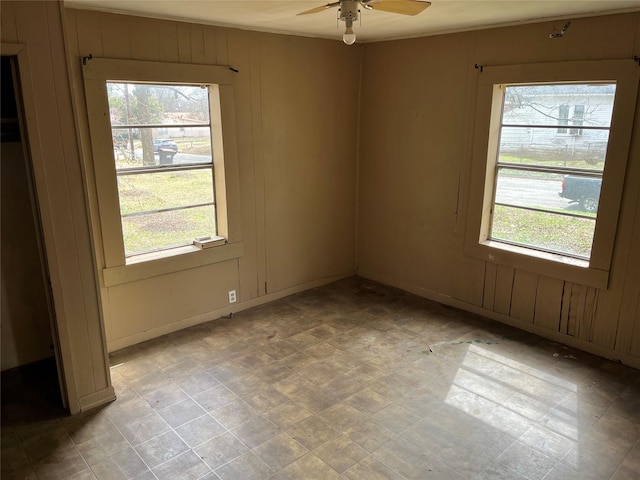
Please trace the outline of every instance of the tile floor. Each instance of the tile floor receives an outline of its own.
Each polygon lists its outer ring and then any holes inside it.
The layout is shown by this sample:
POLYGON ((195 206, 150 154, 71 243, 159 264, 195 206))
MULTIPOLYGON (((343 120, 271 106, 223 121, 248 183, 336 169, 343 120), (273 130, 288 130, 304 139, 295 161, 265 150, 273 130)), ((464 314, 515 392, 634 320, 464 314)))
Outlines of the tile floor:
POLYGON ((640 372, 360 278, 352 278, 138 345, 112 355, 112 378, 119 399, 111 405, 76 416, 50 419, 33 423, 7 421, 2 430, 2 479, 243 479, 365 480, 390 479, 628 480, 640 478, 640 372))

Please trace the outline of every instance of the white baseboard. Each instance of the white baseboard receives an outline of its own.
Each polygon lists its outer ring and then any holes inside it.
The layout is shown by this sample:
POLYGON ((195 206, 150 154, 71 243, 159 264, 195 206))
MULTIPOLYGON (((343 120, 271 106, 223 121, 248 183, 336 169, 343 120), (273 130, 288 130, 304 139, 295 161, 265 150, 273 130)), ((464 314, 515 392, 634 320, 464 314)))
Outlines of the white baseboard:
MULTIPOLYGON (((112 401, 116 399, 114 388, 111 386, 98 391, 86 396, 79 399, 80 412, 86 411, 98 406, 112 401)), ((77 413, 72 411, 71 414, 77 413)))

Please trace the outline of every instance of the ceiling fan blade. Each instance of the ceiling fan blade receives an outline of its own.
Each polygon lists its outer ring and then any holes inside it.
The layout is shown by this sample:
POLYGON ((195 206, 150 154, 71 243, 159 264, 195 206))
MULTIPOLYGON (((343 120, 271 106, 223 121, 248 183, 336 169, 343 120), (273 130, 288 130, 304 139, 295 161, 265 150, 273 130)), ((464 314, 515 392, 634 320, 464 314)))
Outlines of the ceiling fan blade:
POLYGON ((408 15, 417 15, 431 5, 432 2, 420 0, 381 0, 377 1, 373 1, 365 2, 366 6, 372 9, 377 10, 394 13, 408 15))
POLYGON ((308 10, 297 14, 298 15, 305 15, 309 14, 318 13, 330 8, 336 7, 340 5, 340 2, 334 2, 325 5, 308 10))

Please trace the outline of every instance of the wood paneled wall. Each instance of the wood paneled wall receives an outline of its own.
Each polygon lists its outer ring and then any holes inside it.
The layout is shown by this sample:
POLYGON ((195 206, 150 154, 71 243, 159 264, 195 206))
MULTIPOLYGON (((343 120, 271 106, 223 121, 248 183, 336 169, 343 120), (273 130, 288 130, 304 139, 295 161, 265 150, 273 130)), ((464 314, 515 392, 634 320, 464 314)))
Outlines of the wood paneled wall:
POLYGON ((103 267, 98 208, 96 204, 93 166, 79 59, 86 55, 108 58, 233 66, 238 72, 235 76, 235 107, 241 217, 241 237, 244 253, 242 258, 139 281, 101 289, 109 349, 115 349, 254 305, 293 292, 355 273, 356 163, 361 49, 348 47, 335 41, 285 36, 128 16, 66 9, 68 40, 87 178, 99 273, 103 267), (232 306, 228 304, 227 290, 238 290, 239 302, 232 306))
POLYGON ((558 41, 549 40, 549 33, 558 29, 554 22, 450 35, 347 47, 335 41, 284 36, 70 9, 62 11, 60 2, 2 2, 2 42, 22 47, 32 125, 30 142, 72 412, 112 398, 102 325, 113 349, 227 313, 226 290, 235 287, 239 290, 240 309, 355 272, 357 262, 360 274, 505 321, 628 363, 640 365, 640 121, 636 121, 608 290, 603 291, 465 257, 463 249, 476 74, 474 63, 491 65, 581 59, 630 58, 640 53, 639 13, 575 20, 568 34, 558 41), (108 58, 231 65, 239 70, 236 85, 236 124, 244 256, 236 260, 110 288, 101 285, 102 249, 79 57, 90 54, 108 58), (200 282, 200 288, 175 296, 175 283, 200 282))
MULTIPOLYGON (((31 165, 20 142, 9 142, 3 141, 0 145, 0 204, 1 208, 0 217, 1 225, 0 234, 1 256, 0 266, 1 318, 1 333, 0 340, 1 366, 3 371, 53 356, 50 313, 41 257, 41 247, 39 226, 36 219, 30 188, 30 176, 27 170, 31 165)), ((11 70, 2 72, 2 82, 11 81, 11 70)))
POLYGON ((520 327, 640 367, 640 113, 636 115, 609 285, 601 290, 464 256, 463 243, 466 216, 467 202, 475 105, 475 87, 479 72, 473 65, 502 65, 571 60, 632 58, 640 52, 640 13, 576 19, 563 39, 549 39, 549 33, 558 29, 555 22, 366 45, 363 69, 359 215, 358 273, 389 283, 520 327))
POLYGON ((62 366, 65 375, 63 386, 67 391, 70 411, 74 413, 115 398, 110 381, 103 326, 101 318, 84 186, 84 180, 78 147, 63 30, 61 2, 3 1, 1 21, 2 54, 17 56, 26 120, 28 141, 41 220, 58 332, 62 366))

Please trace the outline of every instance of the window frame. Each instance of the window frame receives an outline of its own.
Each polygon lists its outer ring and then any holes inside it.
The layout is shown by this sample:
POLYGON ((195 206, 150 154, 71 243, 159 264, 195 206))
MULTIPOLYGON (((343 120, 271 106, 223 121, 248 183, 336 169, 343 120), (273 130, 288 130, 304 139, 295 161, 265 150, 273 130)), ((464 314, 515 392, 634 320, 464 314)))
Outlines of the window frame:
MULTIPOLYGON (((95 181, 102 252, 104 257, 103 282, 108 286, 236 258, 242 255, 240 232, 238 175, 233 81, 234 74, 229 67, 96 58, 84 59, 82 68, 88 117, 88 123, 95 181), (218 235, 225 238, 227 244, 203 249, 190 245, 125 257, 124 241, 122 231, 116 167, 113 150, 111 126, 107 93, 107 82, 136 82, 156 84, 187 84, 216 85, 219 95, 209 95, 211 112, 219 111, 221 125, 211 126, 215 204, 218 235)), ((209 120, 215 123, 217 115, 213 115, 209 120)))
MULTIPOLYGON (((159 163, 152 165, 140 165, 116 168, 116 174, 119 185, 124 177, 141 178, 147 175, 160 174, 179 171, 184 172, 192 172, 202 170, 211 173, 211 201, 190 204, 146 211, 124 213, 120 213, 124 236, 124 219, 135 216, 161 213, 169 211, 182 211, 193 208, 212 206, 215 212, 217 205, 215 190, 215 183, 216 170, 212 154, 210 162, 178 164, 174 163, 163 164, 160 153, 158 153, 159 163)), ((217 84, 208 84, 206 98, 207 106, 209 110, 206 122, 195 123, 189 128, 207 128, 210 140, 216 135, 215 126, 221 124, 219 117, 221 111, 213 111, 211 105, 220 105, 215 97, 219 96, 219 89, 217 84)), ((141 134, 143 129, 152 130, 167 130, 179 128, 175 126, 149 122, 143 124, 131 123, 126 118, 126 123, 120 123, 115 125, 111 121, 112 139, 114 130, 126 130, 139 129, 141 134)), ((143 256, 149 254, 173 249, 192 244, 193 237, 189 238, 185 237, 180 243, 169 246, 155 248, 142 252, 126 254, 127 246, 126 238, 123 238, 125 246, 125 256, 128 262, 132 262, 134 257, 143 256)), ((201 230, 197 235, 218 234, 217 221, 214 215, 215 228, 211 231, 201 230)), ((154 87, 163 86, 168 84, 148 83, 134 83, 128 81, 127 85, 146 85, 154 87)), ((160 137, 153 140, 154 148, 156 142, 166 141, 160 137)), ((118 83, 109 81, 106 84, 118 85, 118 83)), ((122 198, 120 198, 120 206, 122 211, 122 198)), ((185 83, 177 86, 187 86, 185 83)), ((193 88, 198 85, 188 85, 193 88)))
POLYGON ((485 67, 479 75, 477 93, 469 194, 467 205, 464 248, 467 255, 494 263, 599 288, 607 288, 619 213, 636 103, 636 98, 640 69, 633 60, 605 60, 599 61, 551 62, 547 63, 485 67), (616 94, 611 121, 610 132, 591 257, 588 261, 511 245, 489 239, 495 184, 495 176, 504 89, 500 86, 508 84, 560 83, 567 82, 587 83, 591 82, 616 82, 616 94))

